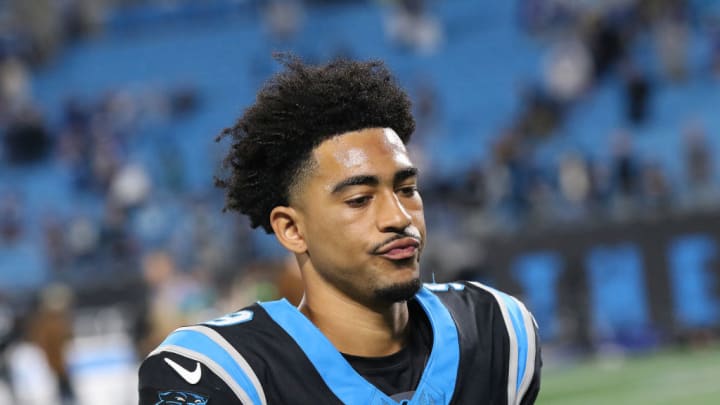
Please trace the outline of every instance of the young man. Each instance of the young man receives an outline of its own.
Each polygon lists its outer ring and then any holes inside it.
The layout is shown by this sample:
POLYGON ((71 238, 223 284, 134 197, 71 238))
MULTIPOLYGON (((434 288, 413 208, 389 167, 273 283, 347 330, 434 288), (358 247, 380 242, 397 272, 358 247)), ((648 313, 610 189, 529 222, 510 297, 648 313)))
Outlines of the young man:
POLYGON ((417 189, 418 174, 404 147, 415 127, 408 98, 380 62, 339 61, 320 67, 307 66, 296 60, 285 60, 286 69, 269 81, 237 124, 223 132, 234 140, 224 166, 229 169, 228 177, 217 181, 227 192, 226 208, 248 214, 254 227, 261 226, 297 257, 306 294, 297 309, 284 300, 256 304, 212 321, 176 330, 145 360, 140 370, 140 403, 144 405, 197 403, 206 404, 532 404, 538 394, 541 359, 533 317, 519 301, 487 286, 466 282, 424 285, 420 281, 419 263, 426 236, 422 201, 417 189))

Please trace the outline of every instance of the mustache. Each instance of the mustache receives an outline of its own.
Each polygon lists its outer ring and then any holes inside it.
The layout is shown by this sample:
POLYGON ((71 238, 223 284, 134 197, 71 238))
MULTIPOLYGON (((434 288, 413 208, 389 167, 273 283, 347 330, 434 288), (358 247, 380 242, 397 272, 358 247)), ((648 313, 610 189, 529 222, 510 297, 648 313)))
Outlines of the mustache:
POLYGON ((415 228, 407 228, 401 233, 396 234, 390 237, 384 241, 373 246, 370 253, 375 254, 379 251, 385 246, 397 240, 405 238, 412 238, 418 241, 422 248, 422 238, 419 231, 415 228))

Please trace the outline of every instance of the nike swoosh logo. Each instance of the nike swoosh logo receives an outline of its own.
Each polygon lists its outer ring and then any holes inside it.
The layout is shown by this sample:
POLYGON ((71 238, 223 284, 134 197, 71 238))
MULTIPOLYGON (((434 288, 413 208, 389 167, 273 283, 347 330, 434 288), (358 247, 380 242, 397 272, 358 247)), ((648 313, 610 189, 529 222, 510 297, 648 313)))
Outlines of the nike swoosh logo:
POLYGON ((166 357, 164 361, 180 375, 184 380, 190 384, 196 384, 200 381, 202 372, 201 367, 199 362, 196 362, 195 370, 191 371, 188 370, 172 360, 166 357))

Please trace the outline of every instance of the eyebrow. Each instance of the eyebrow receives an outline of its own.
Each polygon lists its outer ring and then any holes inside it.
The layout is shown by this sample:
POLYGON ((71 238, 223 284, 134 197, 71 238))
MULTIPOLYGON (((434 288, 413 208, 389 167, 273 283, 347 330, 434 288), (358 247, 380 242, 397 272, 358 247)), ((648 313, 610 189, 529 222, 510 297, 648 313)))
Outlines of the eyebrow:
MULTIPOLYGON (((361 185, 370 186, 377 186, 381 183, 377 176, 369 175, 359 175, 357 176, 353 176, 345 179, 336 184, 332 189, 331 194, 335 194, 339 193, 348 187, 361 185)), ((409 168, 402 169, 395 173, 393 179, 393 183, 396 184, 401 182, 418 174, 418 169, 414 167, 407 167, 409 168)))
POLYGON ((395 173, 393 181, 395 185, 409 178, 416 177, 418 174, 418 169, 415 167, 407 167, 407 168, 399 170, 399 171, 395 173))
POLYGON ((339 193, 345 189, 352 186, 364 185, 371 186, 375 186, 379 185, 379 180, 377 176, 365 175, 359 175, 347 178, 336 184, 333 188, 331 193, 335 194, 339 193))

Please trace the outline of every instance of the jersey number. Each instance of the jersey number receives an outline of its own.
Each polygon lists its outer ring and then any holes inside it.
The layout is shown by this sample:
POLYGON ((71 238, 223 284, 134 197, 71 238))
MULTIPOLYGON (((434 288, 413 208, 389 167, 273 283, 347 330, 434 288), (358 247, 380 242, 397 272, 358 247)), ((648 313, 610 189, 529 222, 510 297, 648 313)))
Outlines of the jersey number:
POLYGON ((253 319, 253 312, 249 310, 242 310, 240 311, 223 316, 210 321, 205 322, 205 324, 216 326, 227 326, 247 322, 253 319))

